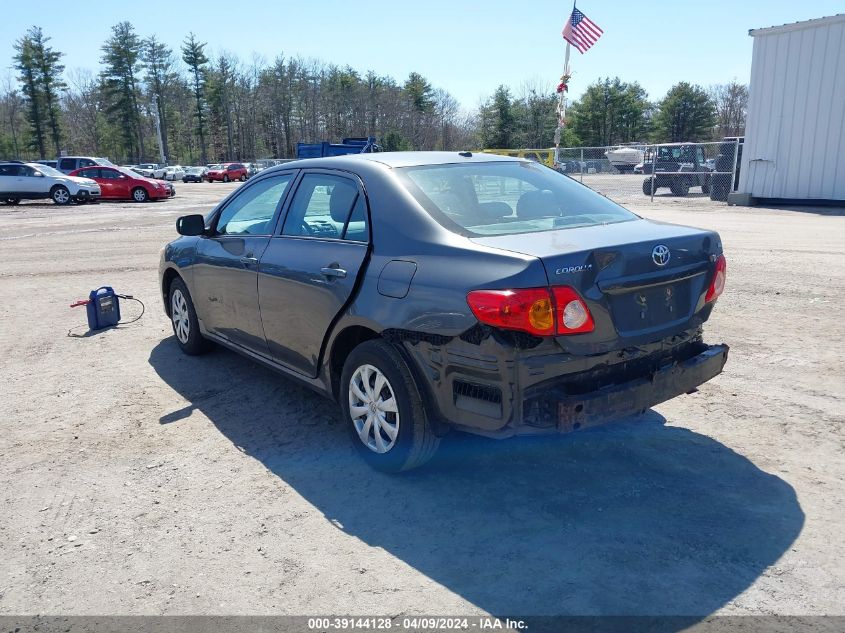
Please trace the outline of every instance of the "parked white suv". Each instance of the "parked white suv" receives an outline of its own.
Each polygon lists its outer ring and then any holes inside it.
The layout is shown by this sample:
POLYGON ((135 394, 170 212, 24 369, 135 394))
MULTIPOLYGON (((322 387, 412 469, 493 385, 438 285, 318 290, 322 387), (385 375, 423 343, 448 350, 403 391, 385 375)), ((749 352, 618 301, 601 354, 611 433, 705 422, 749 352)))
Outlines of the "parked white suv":
POLYGON ((84 202, 97 200, 101 195, 101 189, 96 181, 86 178, 68 176, 53 168, 43 164, 6 161, 0 163, 0 200, 8 205, 16 205, 23 199, 40 199, 49 198, 59 205, 66 205, 73 201, 84 202))
POLYGON ((134 171, 145 177, 157 179, 165 179, 165 168, 153 163, 142 163, 133 168, 134 171))

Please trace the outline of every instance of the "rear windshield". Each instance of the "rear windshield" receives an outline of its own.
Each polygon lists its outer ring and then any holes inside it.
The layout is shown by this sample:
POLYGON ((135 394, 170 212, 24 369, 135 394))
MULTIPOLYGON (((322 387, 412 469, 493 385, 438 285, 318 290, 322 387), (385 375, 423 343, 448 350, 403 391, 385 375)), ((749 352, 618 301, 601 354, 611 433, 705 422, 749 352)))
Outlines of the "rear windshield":
POLYGON ((533 162, 513 162, 507 161, 408 167, 396 169, 402 183, 426 210, 442 225, 453 232, 468 236, 507 235, 622 222, 637 219, 637 216, 565 175, 533 162))

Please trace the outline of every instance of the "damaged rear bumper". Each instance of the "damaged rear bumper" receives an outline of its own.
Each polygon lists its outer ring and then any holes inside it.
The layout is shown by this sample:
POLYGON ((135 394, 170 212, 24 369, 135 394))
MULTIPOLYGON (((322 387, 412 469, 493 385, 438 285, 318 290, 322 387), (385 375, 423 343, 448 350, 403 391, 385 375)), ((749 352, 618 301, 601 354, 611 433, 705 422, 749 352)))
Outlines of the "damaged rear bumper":
POLYGON ((553 392, 546 395, 556 400, 557 418, 556 431, 567 432, 601 424, 642 411, 680 395, 693 391, 697 387, 721 373, 727 359, 729 346, 722 344, 710 346, 700 353, 684 361, 671 363, 646 376, 620 384, 607 386, 594 392, 573 396, 553 392))
POLYGON ((517 435, 533 435, 551 433, 566 433, 607 423, 635 414, 680 395, 691 392, 697 387, 721 373, 726 362, 729 346, 722 344, 708 346, 700 342, 679 347, 671 355, 642 359, 645 364, 633 367, 624 374, 614 372, 602 379, 593 371, 576 374, 540 383, 526 390, 521 399, 521 415, 514 416, 508 424, 495 430, 462 427, 468 431, 492 437, 501 438, 517 435))

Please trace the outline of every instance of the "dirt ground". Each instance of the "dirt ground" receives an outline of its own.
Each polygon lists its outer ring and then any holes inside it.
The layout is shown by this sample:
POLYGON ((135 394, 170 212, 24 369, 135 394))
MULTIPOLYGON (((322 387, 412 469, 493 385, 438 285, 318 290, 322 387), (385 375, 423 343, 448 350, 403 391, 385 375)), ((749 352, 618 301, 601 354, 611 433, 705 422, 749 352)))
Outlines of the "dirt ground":
MULTIPOLYGON (((434 463, 403 476, 378 475, 358 460, 332 403, 226 350, 191 359, 179 353, 158 296, 158 249, 175 236, 174 219, 185 212, 205 212, 235 185, 178 185, 176 198, 159 204, 113 203, 63 208, 35 202, 0 208, 0 501, 0 614, 361 614, 845 614, 845 462, 842 437, 845 418, 845 217, 829 211, 730 208, 695 195, 683 200, 664 196, 628 206, 645 217, 720 230, 728 260, 728 285, 707 329, 706 339, 732 346, 725 372, 696 393, 670 401, 639 419, 553 439, 486 440, 453 434, 434 463), (148 308, 140 322, 85 337, 85 309, 67 306, 102 284, 141 298, 148 308)), ((125 318, 138 313, 132 303, 123 303, 125 318)))

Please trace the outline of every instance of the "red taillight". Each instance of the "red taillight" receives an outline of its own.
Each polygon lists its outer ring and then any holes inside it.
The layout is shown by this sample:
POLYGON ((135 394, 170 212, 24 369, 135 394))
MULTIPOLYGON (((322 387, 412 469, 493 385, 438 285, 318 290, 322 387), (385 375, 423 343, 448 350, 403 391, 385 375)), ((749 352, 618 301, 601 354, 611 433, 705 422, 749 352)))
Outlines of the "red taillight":
POLYGON ((592 331, 594 327, 593 319, 586 305, 574 289, 564 286, 559 287, 503 290, 480 290, 468 292, 467 301, 473 313, 480 322, 505 329, 524 331, 537 336, 565 335, 592 331))
POLYGON ((473 313, 480 322, 500 328, 524 331, 539 336, 554 335, 554 315, 549 291, 543 287, 535 289, 497 290, 480 290, 468 292, 467 301, 473 313))
POLYGON ((715 271, 712 280, 705 297, 705 302, 710 302, 715 300, 721 295, 724 290, 726 279, 726 260, 724 255, 720 255, 716 261, 715 271))

